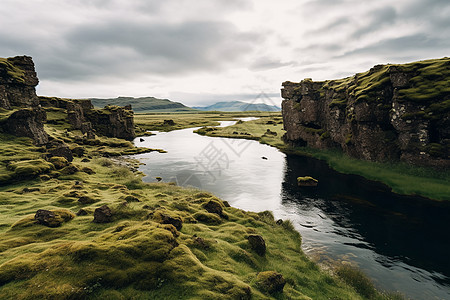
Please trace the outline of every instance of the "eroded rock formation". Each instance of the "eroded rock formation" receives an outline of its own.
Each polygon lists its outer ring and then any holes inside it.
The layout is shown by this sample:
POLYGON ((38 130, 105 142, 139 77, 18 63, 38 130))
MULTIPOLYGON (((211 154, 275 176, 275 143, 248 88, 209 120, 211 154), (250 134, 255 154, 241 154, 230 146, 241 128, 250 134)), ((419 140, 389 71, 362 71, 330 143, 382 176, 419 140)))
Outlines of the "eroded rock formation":
POLYGON ((339 148, 352 157, 373 161, 403 161, 417 165, 430 166, 443 169, 450 167, 449 153, 450 139, 450 89, 448 88, 450 80, 450 58, 445 58, 402 65, 379 65, 366 72, 342 79, 319 82, 306 79, 298 83, 284 82, 282 92, 283 101, 282 106, 284 125, 287 132, 284 137, 285 141, 292 144, 322 149, 339 148))
POLYGON ((39 145, 47 143, 49 138, 43 127, 46 117, 46 112, 39 107, 39 100, 35 91, 35 86, 39 83, 35 70, 34 64, 30 56, 18 56, 11 58, 0 58, 0 108, 7 111, 0 119, 0 126, 3 131, 12 135, 29 137, 33 139, 35 143, 39 145))

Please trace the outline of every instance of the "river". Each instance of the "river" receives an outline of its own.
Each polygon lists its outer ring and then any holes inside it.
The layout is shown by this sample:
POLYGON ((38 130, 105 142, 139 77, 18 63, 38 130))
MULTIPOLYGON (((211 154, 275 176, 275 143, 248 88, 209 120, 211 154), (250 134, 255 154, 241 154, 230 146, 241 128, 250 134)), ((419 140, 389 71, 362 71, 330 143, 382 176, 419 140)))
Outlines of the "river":
MULTIPOLYGON (((450 241, 448 231, 450 227, 450 203, 426 200, 418 197, 395 195, 384 185, 366 180, 359 176, 341 174, 329 168, 326 163, 315 159, 294 155, 287 155, 272 147, 249 140, 200 136, 193 132, 197 127, 169 132, 159 132, 154 135, 135 139, 136 146, 165 149, 167 153, 152 152, 133 156, 145 164, 139 169, 147 175, 143 181, 156 182, 156 177, 161 177, 163 181, 172 182, 185 186, 192 186, 209 191, 238 208, 253 211, 272 210, 276 218, 290 219, 302 235, 304 252, 324 263, 328 261, 351 261, 371 277, 379 288, 390 291, 398 291, 413 299, 450 299, 450 241), (319 180, 319 186, 315 188, 298 187, 296 177, 309 175, 319 180)), ((235 121, 222 121, 221 126, 231 126, 235 121)))

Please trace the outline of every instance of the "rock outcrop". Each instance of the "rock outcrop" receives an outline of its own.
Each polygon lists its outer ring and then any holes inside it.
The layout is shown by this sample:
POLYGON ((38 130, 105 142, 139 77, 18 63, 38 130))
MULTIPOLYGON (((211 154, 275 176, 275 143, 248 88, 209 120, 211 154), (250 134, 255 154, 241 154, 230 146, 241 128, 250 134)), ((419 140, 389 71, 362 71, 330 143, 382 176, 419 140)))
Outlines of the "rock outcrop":
POLYGON ((284 141, 292 144, 322 149, 339 148, 349 155, 358 158, 373 161, 404 161, 412 164, 428 166, 444 169, 450 167, 449 153, 450 141, 450 90, 448 86, 450 79, 450 58, 446 58, 399 65, 378 65, 366 72, 342 79, 319 82, 306 79, 299 83, 283 82, 282 97, 285 99, 282 104, 283 119, 286 132, 284 141))
POLYGON ((113 105, 107 106, 102 109, 95 109, 90 99, 64 99, 52 97, 40 97, 40 102, 43 107, 55 107, 65 109, 67 110, 68 120, 74 129, 79 129, 86 135, 88 139, 94 138, 94 133, 106 136, 131 140, 135 138, 133 111, 130 105, 122 107, 113 105))
POLYGON ((35 70, 34 64, 30 56, 18 56, 11 58, 0 58, 0 108, 9 112, 0 117, 0 128, 7 133, 18 136, 24 136, 32 138, 37 145, 47 144, 49 138, 43 127, 46 117, 46 112, 39 107, 39 100, 35 91, 35 86, 39 83, 35 70))
POLYGON ((18 57, 6 58, 0 58, 0 108, 9 109, 13 107, 34 107, 38 105, 39 101, 35 91, 35 87, 39 82, 35 70, 34 64, 31 57, 25 56, 16 56, 18 57))

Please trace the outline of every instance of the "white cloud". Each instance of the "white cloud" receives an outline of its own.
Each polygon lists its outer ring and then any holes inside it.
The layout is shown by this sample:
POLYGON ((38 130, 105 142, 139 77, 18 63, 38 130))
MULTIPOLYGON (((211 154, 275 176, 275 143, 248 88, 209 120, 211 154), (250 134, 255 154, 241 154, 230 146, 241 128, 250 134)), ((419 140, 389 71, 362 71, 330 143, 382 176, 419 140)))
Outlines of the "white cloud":
POLYGON ((33 0, 3 0, 0 9, 0 57, 28 54, 34 58, 41 83, 38 90, 40 94, 67 97, 115 97, 120 95, 170 97, 189 105, 200 104, 215 99, 231 99, 255 96, 262 92, 275 96, 284 80, 298 81, 307 77, 319 80, 349 75, 363 71, 378 63, 398 63, 448 55, 450 47, 447 37, 450 33, 450 2, 446 0, 359 1, 355 0, 284 0, 280 1, 258 0, 146 0, 33 0))

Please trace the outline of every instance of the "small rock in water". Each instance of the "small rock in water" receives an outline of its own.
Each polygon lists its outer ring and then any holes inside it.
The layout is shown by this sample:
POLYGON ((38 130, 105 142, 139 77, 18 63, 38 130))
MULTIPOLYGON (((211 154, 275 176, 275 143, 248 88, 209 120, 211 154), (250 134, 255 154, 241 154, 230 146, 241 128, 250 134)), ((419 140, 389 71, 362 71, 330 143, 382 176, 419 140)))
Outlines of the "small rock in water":
POLYGON ((260 157, 264 160, 268 160, 268 158, 263 156, 264 157, 260 157))
POLYGON ((142 138, 140 138, 140 142, 143 142, 146 141, 142 138))

